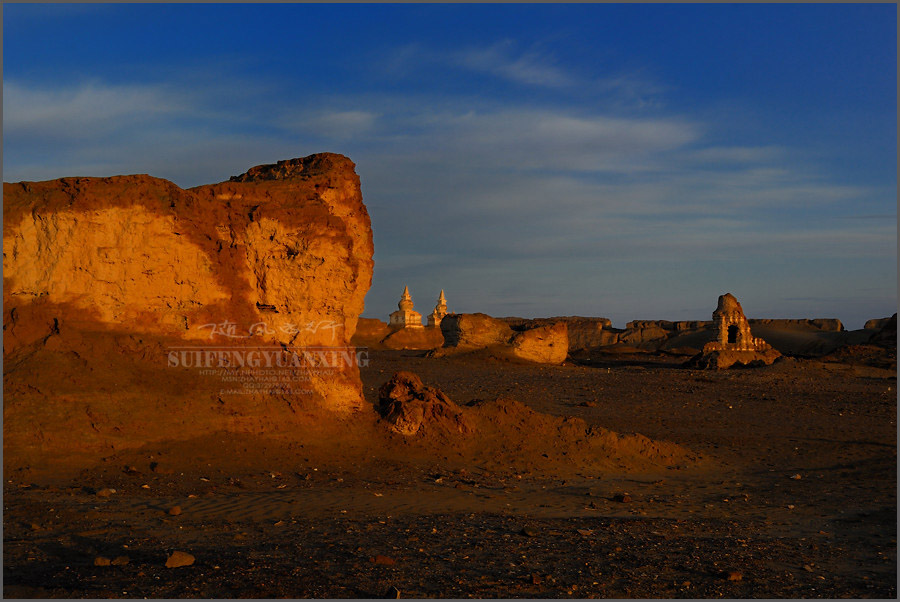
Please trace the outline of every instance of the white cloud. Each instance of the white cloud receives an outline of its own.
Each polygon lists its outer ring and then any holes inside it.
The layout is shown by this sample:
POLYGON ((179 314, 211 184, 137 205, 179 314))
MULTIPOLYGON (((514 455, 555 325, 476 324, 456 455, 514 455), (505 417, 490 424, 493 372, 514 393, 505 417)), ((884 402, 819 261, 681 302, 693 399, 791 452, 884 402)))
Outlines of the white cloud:
POLYGON ((486 73, 518 83, 548 87, 563 87, 572 85, 576 82, 571 75, 557 65, 550 55, 534 49, 523 52, 516 51, 514 42, 506 40, 487 47, 468 49, 454 55, 454 62, 463 67, 474 71, 486 73))
POLYGON ((772 161, 782 159, 786 154, 784 149, 773 145, 766 146, 712 146, 690 152, 685 158, 695 163, 723 164, 739 164, 758 163, 764 161, 772 161))
POLYGON ((461 112, 417 113, 413 110, 398 118, 414 123, 419 140, 410 140, 409 136, 402 138, 405 145, 421 143, 422 148, 416 151, 442 161, 446 158, 493 167, 594 172, 612 171, 622 173, 645 170, 654 162, 657 154, 682 148, 700 138, 703 129, 697 124, 681 118, 633 118, 545 109, 532 109, 513 107, 499 107, 461 112))
POLYGON ((312 133, 317 136, 342 140, 365 135, 371 131, 376 124, 379 115, 373 112, 362 110, 317 110, 307 112, 298 118, 281 120, 279 124, 300 131, 312 133))
POLYGON ((68 88, 32 87, 13 81, 6 81, 3 92, 4 136, 41 136, 57 138, 81 138, 87 140, 113 131, 142 126, 155 119, 184 111, 186 105, 166 86, 138 85, 113 85, 98 83, 88 83, 68 88))

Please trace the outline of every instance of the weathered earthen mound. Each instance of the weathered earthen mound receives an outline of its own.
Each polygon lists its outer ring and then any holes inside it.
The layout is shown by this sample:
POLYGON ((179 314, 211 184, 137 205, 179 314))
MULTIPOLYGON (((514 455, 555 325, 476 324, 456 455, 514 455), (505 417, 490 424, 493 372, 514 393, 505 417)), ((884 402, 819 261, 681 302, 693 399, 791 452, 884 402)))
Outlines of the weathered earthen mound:
POLYGON ((879 328, 870 338, 867 342, 871 345, 875 345, 887 348, 892 348, 896 350, 897 346, 897 313, 879 323, 879 328))
POLYGON ((580 418, 553 416, 539 413, 518 401, 506 398, 491 400, 474 400, 463 406, 455 404, 439 389, 426 386, 414 373, 400 372, 380 388, 378 410, 394 431, 404 435, 424 447, 437 443, 439 447, 477 458, 479 463, 520 470, 549 466, 562 473, 592 467, 614 468, 627 471, 695 462, 699 457, 675 443, 652 440, 640 434, 621 435, 603 428, 590 427, 580 418))
POLYGON ((879 330, 892 320, 896 320, 896 313, 892 316, 888 317, 871 319, 866 321, 864 325, 864 329, 869 330, 879 330))
POLYGON ((392 333, 392 331, 388 324, 380 320, 360 317, 358 321, 356 330, 351 340, 352 344, 359 346, 377 349, 381 348, 380 344, 383 339, 392 333))
POLYGON ((349 352, 334 363, 325 354, 344 353, 354 331, 372 275, 372 231, 353 163, 344 156, 325 153, 254 168, 228 182, 184 190, 165 180, 144 175, 97 178, 68 178, 44 182, 4 183, 4 465, 63 461, 79 451, 93 456, 158 440, 197 436, 216 431, 290 434, 290 425, 307 411, 326 409, 343 412, 364 407, 358 368, 349 352), (243 386, 246 380, 224 381, 221 374, 204 374, 200 365, 210 350, 225 351, 226 362, 208 368, 267 368, 266 362, 306 349, 317 366, 276 368, 295 379, 289 392, 284 384, 251 378, 257 388, 243 386))
POLYGON ((770 349, 765 351, 716 350, 710 351, 704 351, 688 360, 684 365, 689 368, 719 370, 734 367, 758 367, 770 365, 782 356, 777 350, 770 349))
POLYGON ((424 350, 440 348, 443 344, 444 340, 440 329, 433 327, 410 329, 406 328, 393 331, 381 340, 380 344, 383 348, 399 350, 403 349, 414 350, 424 350))
POLYGON ((439 348, 443 345, 444 341, 440 327, 407 328, 392 328, 389 324, 377 319, 360 318, 356 332, 351 341, 353 345, 379 350, 385 349, 402 350, 427 350, 439 348))
POLYGON ((861 345, 846 345, 820 358, 821 362, 831 362, 844 364, 850 366, 865 366, 891 372, 891 377, 896 378, 897 358, 897 348, 883 345, 863 344, 861 345))
POLYGON ((469 431, 462 409, 454 403, 439 389, 425 386, 416 374, 402 371, 397 373, 379 389, 379 403, 376 410, 391 426, 392 430, 400 434, 408 436, 419 435, 433 435, 438 431, 446 433, 465 433, 469 431))

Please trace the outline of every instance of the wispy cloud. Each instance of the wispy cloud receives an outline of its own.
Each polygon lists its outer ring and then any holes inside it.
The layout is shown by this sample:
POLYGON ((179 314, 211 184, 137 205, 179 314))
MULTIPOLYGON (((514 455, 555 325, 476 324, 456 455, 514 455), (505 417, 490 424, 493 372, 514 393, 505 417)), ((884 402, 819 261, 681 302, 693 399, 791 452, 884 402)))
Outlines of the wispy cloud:
POLYGON ((453 61, 458 65, 470 70, 489 74, 518 83, 556 88, 569 86, 575 83, 573 76, 557 64, 551 53, 534 48, 522 51, 517 48, 517 44, 511 40, 505 40, 486 47, 466 49, 453 55, 453 61))
POLYGON ((341 140, 356 138, 367 135, 375 125, 379 115, 373 112, 364 110, 332 110, 315 110, 304 113, 297 117, 288 118, 279 120, 279 125, 310 133, 323 138, 331 138, 341 140))
POLYGON ((692 151, 685 158, 695 163, 722 164, 755 164, 773 161, 783 158, 785 154, 785 149, 772 145, 766 146, 712 146, 692 151))
POLYGON ((17 136, 88 139, 117 130, 139 128, 161 117, 172 116, 185 110, 186 106, 181 98, 166 86, 152 85, 113 85, 96 82, 88 82, 77 86, 61 88, 26 86, 14 81, 5 81, 3 95, 4 125, 4 136, 17 136))

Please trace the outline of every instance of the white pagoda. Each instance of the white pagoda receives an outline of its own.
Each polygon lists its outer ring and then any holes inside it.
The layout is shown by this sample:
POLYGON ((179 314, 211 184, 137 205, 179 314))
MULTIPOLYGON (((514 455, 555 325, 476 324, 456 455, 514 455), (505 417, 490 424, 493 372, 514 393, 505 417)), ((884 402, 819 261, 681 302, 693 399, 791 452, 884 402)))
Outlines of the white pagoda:
POLYGON ((429 327, 439 327, 442 319, 447 315, 447 303, 443 289, 442 289, 436 306, 431 314, 427 318, 427 323, 429 327))
POLYGON ((413 310, 414 305, 406 285, 398 305, 399 310, 390 314, 389 319, 389 326, 393 328, 423 328, 421 314, 413 310))

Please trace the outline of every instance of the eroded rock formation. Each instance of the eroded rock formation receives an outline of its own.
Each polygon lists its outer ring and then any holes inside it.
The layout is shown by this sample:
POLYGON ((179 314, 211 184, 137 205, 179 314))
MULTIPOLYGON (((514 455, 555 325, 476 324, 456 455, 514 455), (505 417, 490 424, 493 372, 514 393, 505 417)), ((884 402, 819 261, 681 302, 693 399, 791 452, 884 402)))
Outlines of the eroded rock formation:
POLYGON ((876 323, 877 329, 872 335, 867 342, 870 344, 888 348, 892 348, 896 349, 897 345, 897 315, 895 312, 891 317, 880 320, 876 323))
POLYGON ((498 344, 505 344, 513 337, 513 331, 506 323, 482 313, 467 314, 463 313, 459 314, 454 313, 446 315, 441 322, 441 328, 445 341, 444 346, 462 349, 476 349, 498 344))
POLYGON ((480 314, 449 314, 440 322, 444 340, 444 346, 433 353, 434 356, 442 356, 481 351, 494 358, 525 362, 555 364, 563 363, 568 355, 569 343, 567 326, 563 321, 537 326, 533 323, 529 323, 529 327, 516 332, 503 320, 480 314))
POLYGON ((510 342, 512 354, 515 358, 536 363, 551 364, 562 364, 567 358, 569 345, 568 330, 566 322, 559 322, 554 324, 536 328, 517 333, 510 342))
POLYGON ((612 329, 611 321, 607 318, 566 316, 558 317, 528 319, 515 317, 499 318, 517 332, 564 322, 567 328, 569 351, 588 349, 614 344, 618 342, 619 331, 612 329))
POLYGON ((4 430, 7 465, 70 451, 105 451, 212 431, 285 432, 300 408, 327 408, 342 412, 360 407, 363 401, 357 366, 302 371, 302 388, 288 394, 265 387, 242 394, 219 393, 234 388, 184 365, 173 367, 166 361, 171 349, 215 345, 239 348, 264 346, 276 349, 342 348, 353 335, 372 276, 372 231, 353 163, 344 156, 326 153, 256 167, 226 182, 184 190, 165 180, 142 175, 4 184, 4 430))

